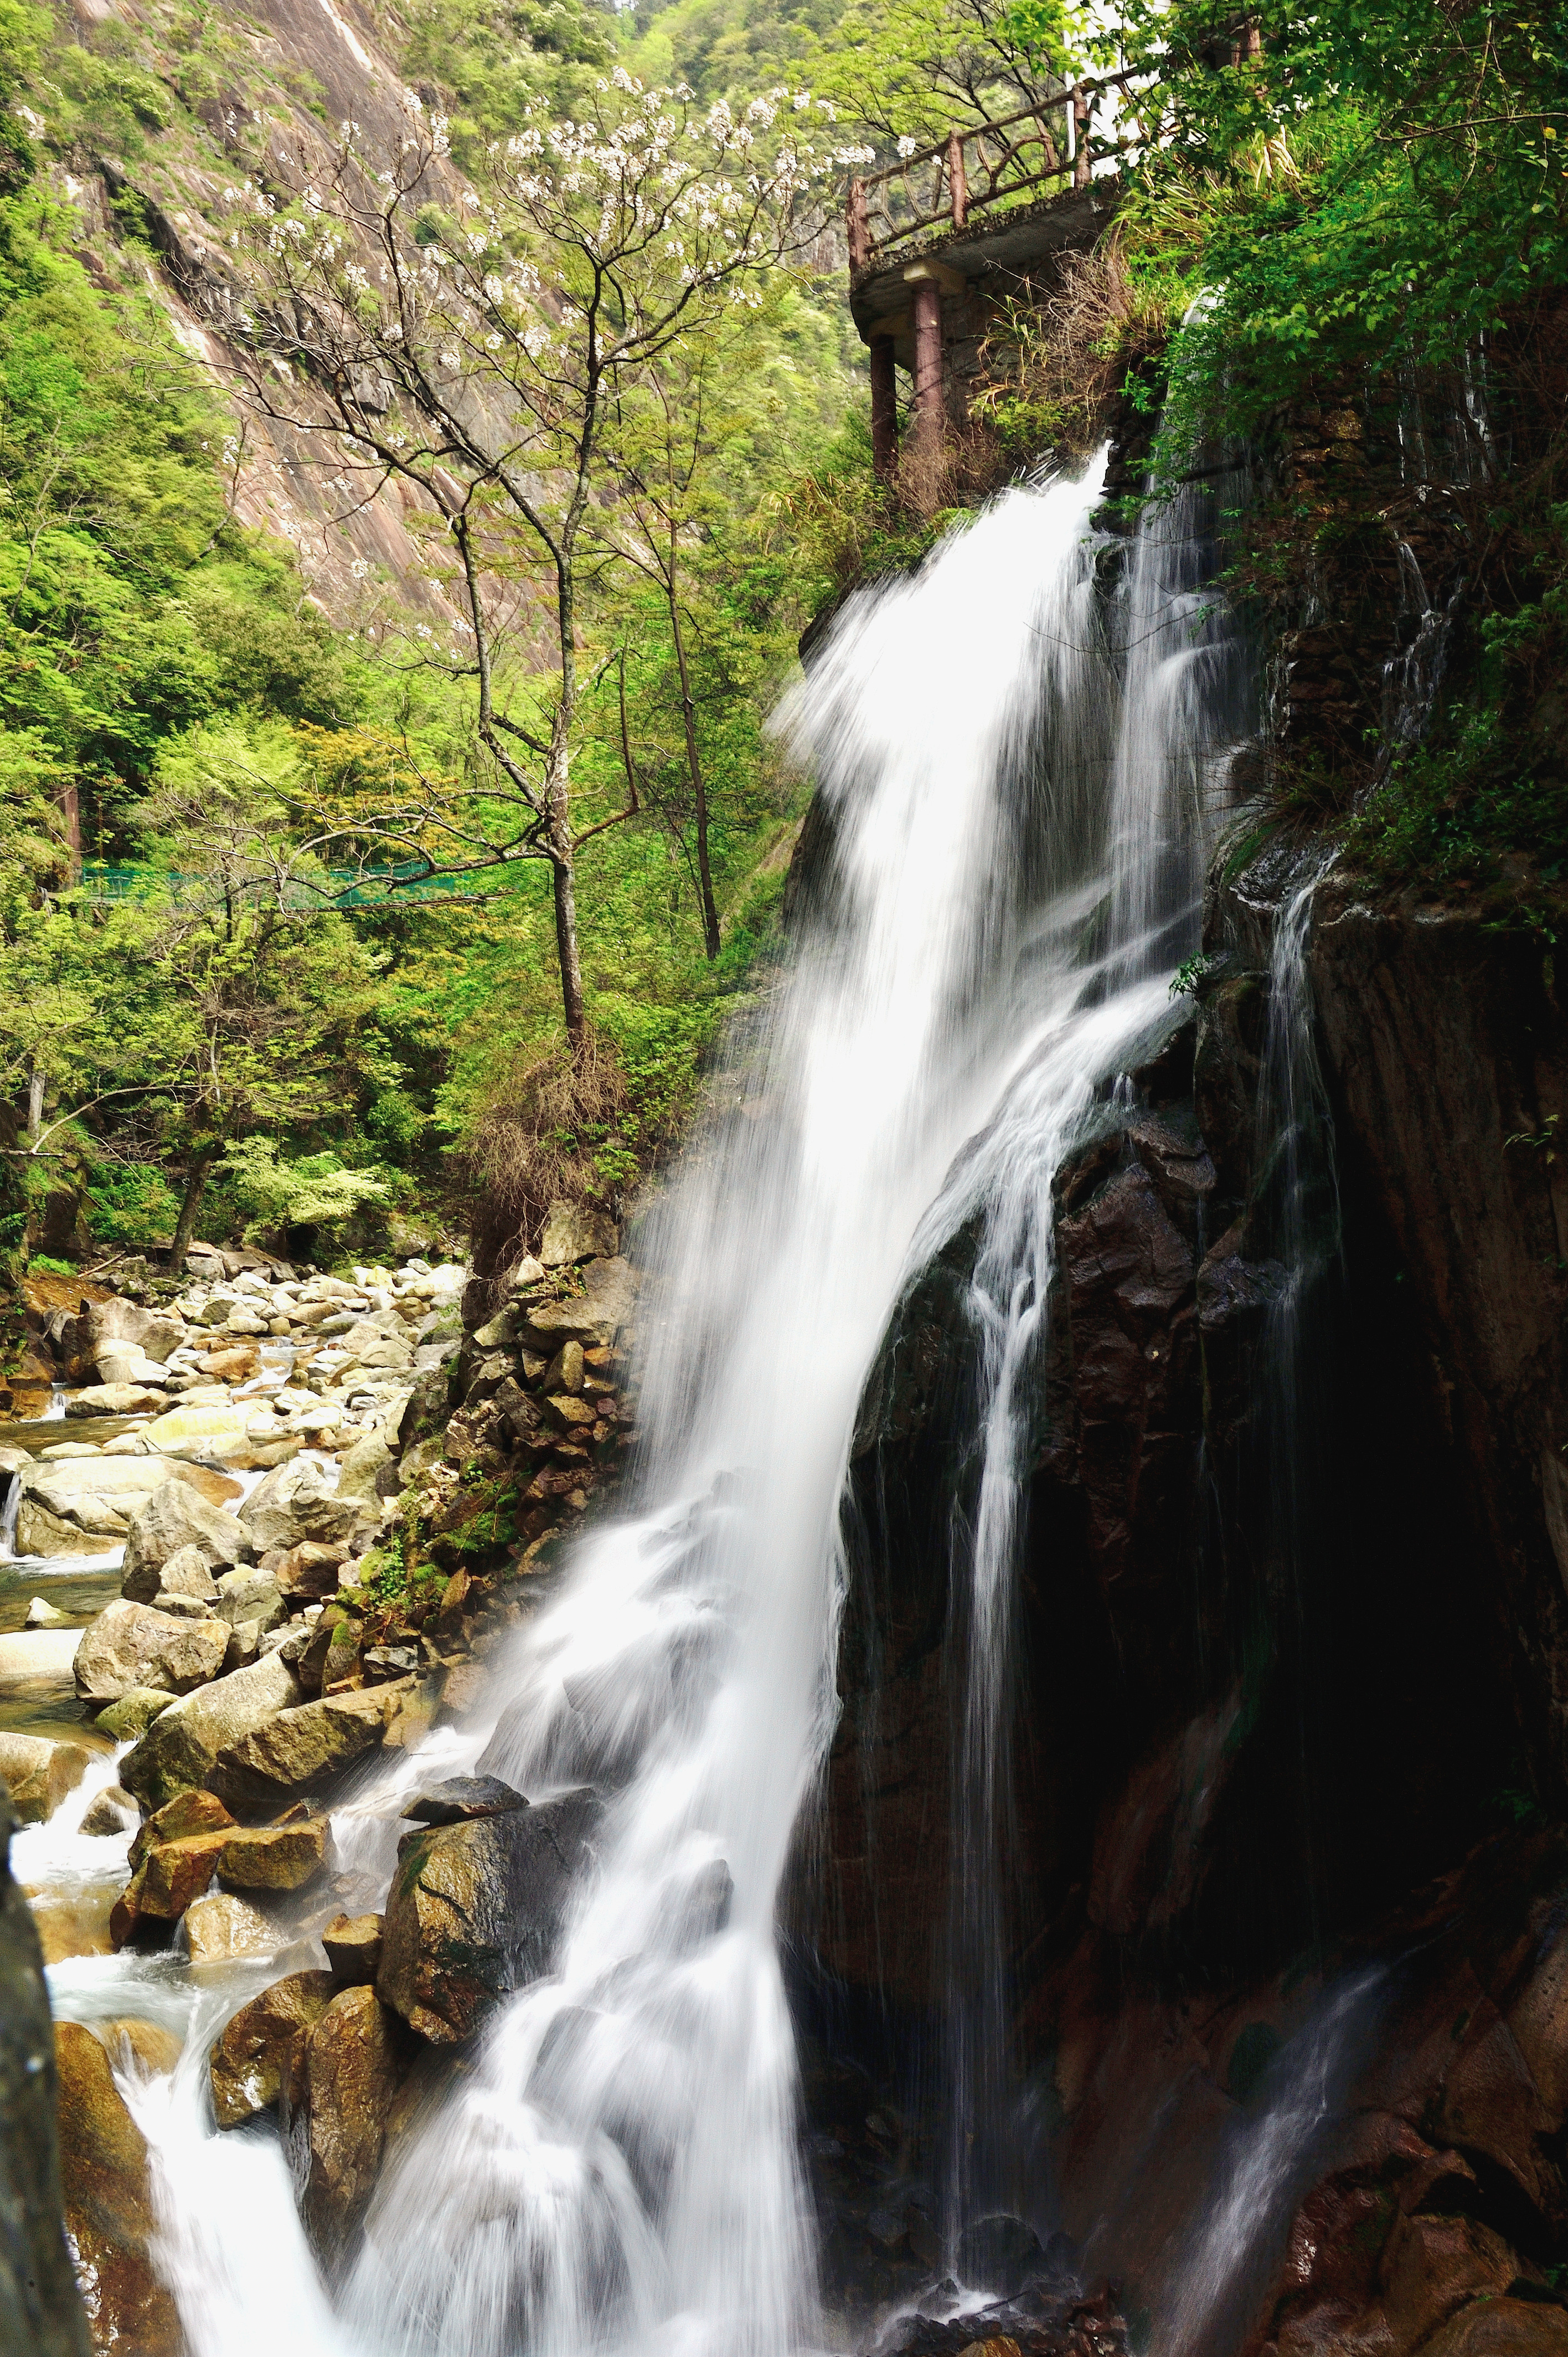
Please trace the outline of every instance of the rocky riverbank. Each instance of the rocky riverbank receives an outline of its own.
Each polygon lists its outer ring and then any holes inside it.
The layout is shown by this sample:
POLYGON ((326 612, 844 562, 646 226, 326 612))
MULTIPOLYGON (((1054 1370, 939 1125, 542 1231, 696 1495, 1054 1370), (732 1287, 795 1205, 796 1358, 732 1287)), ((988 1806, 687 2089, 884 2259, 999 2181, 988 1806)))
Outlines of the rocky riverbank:
MULTIPOLYGON (((632 1435, 623 1370, 637 1286, 607 1222, 559 1205, 537 1258, 480 1284, 456 1264, 302 1273, 252 1254, 195 1254, 178 1283, 136 1269, 33 1286, 27 1372, 57 1414, 0 1426, 18 1583, 38 1590, 0 1669, 0 1776, 24 1824, 17 1871, 57 1978, 82 1957, 164 1957, 181 1986, 239 1973, 242 2004, 211 2058, 216 2117, 228 2126, 277 2104, 306 2154, 304 2214, 319 2249, 336 2263, 349 2251, 405 2088, 424 2099, 440 2056, 459 2052, 502 1996, 547 1968, 575 1859, 592 1836, 594 1795, 557 1796, 539 1806, 492 1779, 419 1777, 415 1747, 460 1759, 483 1739, 487 1658, 553 1590, 553 1547, 618 1471, 632 1435), (76 1599, 87 1574, 117 1588, 78 1631, 49 1593, 76 1599), (366 1813, 393 1829, 371 1857, 354 1840, 366 1813), (35 1732, 40 1690, 52 1691, 48 1733, 35 1732), (269 1957, 284 1976, 251 1995, 269 1957)), ((156 2209, 134 2089, 175 2064, 179 2039, 130 2007, 63 2019, 56 1997, 65 2218, 95 2347, 178 2350, 177 2312, 152 2258, 156 2209)))

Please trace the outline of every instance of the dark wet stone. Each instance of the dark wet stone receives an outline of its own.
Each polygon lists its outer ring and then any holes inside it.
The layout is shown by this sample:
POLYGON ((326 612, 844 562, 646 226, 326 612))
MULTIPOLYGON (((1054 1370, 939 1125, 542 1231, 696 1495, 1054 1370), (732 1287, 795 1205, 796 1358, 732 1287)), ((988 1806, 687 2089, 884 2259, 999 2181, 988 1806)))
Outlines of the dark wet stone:
POLYGON ((510 1813, 529 1805, 526 1798, 498 1778, 456 1776, 426 1788, 403 1813, 405 1819, 430 1825, 445 1825, 510 1813))

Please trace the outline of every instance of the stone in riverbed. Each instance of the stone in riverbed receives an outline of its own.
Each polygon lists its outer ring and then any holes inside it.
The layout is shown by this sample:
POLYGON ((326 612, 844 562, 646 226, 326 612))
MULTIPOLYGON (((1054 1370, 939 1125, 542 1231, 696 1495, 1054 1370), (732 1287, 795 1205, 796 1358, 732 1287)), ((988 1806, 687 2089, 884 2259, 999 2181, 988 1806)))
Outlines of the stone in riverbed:
POLYGON ((24 1824, 45 1822, 82 1780, 92 1756, 83 1747, 24 1734, 0 1731, 0 1783, 7 1790, 15 1815, 24 1824))
POLYGON ((405 2071, 405 2030, 370 1986, 355 1986, 338 1993, 311 2029, 306 2045, 308 2174, 301 2205, 306 2222, 319 2250, 331 2260, 341 2255, 361 2222, 380 2169, 390 2111, 405 2071))
POLYGON ((28 1630, 63 1625, 67 1616, 49 1604, 44 1598, 35 1596, 29 1601, 23 1627, 28 1630))
POLYGON ((84 1630, 74 1661, 76 1692, 84 1700, 113 1703, 134 1688, 161 1687, 179 1695, 215 1678, 221 1668, 230 1633, 226 1624, 213 1618, 190 1620, 122 1598, 112 1603, 84 1630))
POLYGON ((284 1550, 274 1565, 272 1575, 283 1595, 318 1600, 336 1593, 343 1566, 349 1557, 347 1545, 307 1541, 284 1550))
POLYGON ((379 1914, 368 1914, 353 1918, 339 1914, 320 1934, 334 1977, 339 1986, 374 1984, 380 1965, 383 1942, 383 1918, 379 1914))
POLYGON ((134 1830, 139 1824, 140 1813, 134 1797, 115 1784, 100 1791, 84 1813, 80 1828, 83 1835, 93 1837, 117 1837, 134 1830))
POLYGON ((166 1403, 162 1391, 149 1386, 131 1383, 105 1383, 68 1396, 65 1412, 68 1417, 132 1415, 149 1413, 164 1406, 166 1403))
POLYGON ((402 1812, 404 1818, 429 1826, 439 1826, 505 1813, 528 1807, 527 1798, 499 1779, 487 1776, 454 1776, 428 1787, 402 1812))
POLYGON ((505 1996, 549 1971, 575 1878, 588 1859, 588 1840, 601 1810, 597 1795, 585 1788, 535 1806, 404 1835, 387 1904, 378 1991, 420 2034, 435 2044, 456 2042, 473 2034, 505 1996))
POLYGON ((216 1893, 196 1899, 185 1913, 182 1929, 187 1951, 192 1967, 231 1961, 234 1957, 266 1952, 279 1944, 279 1935, 264 1916, 244 1900, 229 1893, 216 1893))
POLYGON ((220 1757, 301 1701, 301 1689, 290 1665, 271 1654, 177 1701, 156 1720, 120 1766, 121 1781, 146 1805, 156 1807, 188 1788, 207 1784, 220 1757))
POLYGON ((219 1858, 217 1869, 221 1887, 243 1892, 269 1890, 292 1891, 302 1888, 321 1870, 326 1859, 328 1825, 320 1817, 293 1824, 237 1832, 231 1835, 219 1858))
POLYGON ((393 1455, 382 1429, 373 1428, 346 1451, 340 1462, 337 1493, 339 1498, 357 1501, 379 1512, 381 1494, 377 1487, 378 1478, 393 1467, 393 1455))
POLYGON ((308 2035, 338 1992, 331 1974, 322 1969, 295 1974, 275 1983, 235 2014, 215 2042, 209 2065, 216 2121, 220 2129, 235 2126, 275 2106, 283 2094, 295 2108, 305 2092, 304 2060, 308 2035))
POLYGON ((149 2252, 155 2233, 146 2146, 113 2082, 109 2054, 90 2030, 64 2020, 55 2025, 59 2126, 67 2232, 85 2290, 94 2348, 134 2352, 134 2357, 179 2357, 184 2346, 176 2304, 155 2273, 149 2252))
POLYGON ((218 1617, 228 1621, 232 1628, 250 1621, 258 1622, 262 1634, 280 1626, 288 1615, 279 1585, 271 1573, 256 1569, 237 1569, 220 1576, 217 1580, 218 1599, 215 1609, 218 1617))
MULTIPOLYGON (((205 1781, 233 1806, 250 1813, 272 1813, 304 1795, 320 1793, 382 1741, 392 1699, 400 1689, 383 1686, 295 1704, 223 1748, 205 1781)), ((274 1655, 257 1668, 269 1666, 274 1655)))
POLYGON ((117 1701, 98 1715, 95 1724, 99 1730, 118 1741, 137 1742, 156 1717, 170 1706, 175 1698, 168 1691, 134 1686, 117 1701))
POLYGON ((162 1597, 181 1596, 209 1603, 217 1601, 219 1591, 206 1555, 199 1545, 188 1544, 177 1550, 166 1560, 159 1574, 158 1596, 162 1597))
POLYGON ((128 1865, 136 1868, 155 1847, 206 1835, 226 1833, 234 1828, 234 1820, 215 1796, 203 1791, 193 1790, 183 1793, 156 1811, 141 1825, 128 1853, 128 1865))
POLYGON ((123 1948, 145 1924, 166 1926, 177 1921, 191 1903, 209 1889, 228 1836, 219 1831, 164 1843, 145 1853, 111 1913, 110 1932, 115 1949, 123 1948))
POLYGON ((307 1541, 323 1545, 348 1545, 365 1517, 365 1510, 356 1499, 339 1499, 322 1468, 313 1460, 295 1457, 266 1475, 242 1507, 242 1517, 256 1555, 291 1549, 307 1541))
POLYGON ((239 1565, 255 1552, 245 1527, 231 1513, 199 1495, 188 1480, 176 1477, 160 1485, 133 1516, 126 1542, 122 1594, 134 1601, 148 1602, 158 1590, 164 1564, 194 1547, 209 1566, 239 1565))

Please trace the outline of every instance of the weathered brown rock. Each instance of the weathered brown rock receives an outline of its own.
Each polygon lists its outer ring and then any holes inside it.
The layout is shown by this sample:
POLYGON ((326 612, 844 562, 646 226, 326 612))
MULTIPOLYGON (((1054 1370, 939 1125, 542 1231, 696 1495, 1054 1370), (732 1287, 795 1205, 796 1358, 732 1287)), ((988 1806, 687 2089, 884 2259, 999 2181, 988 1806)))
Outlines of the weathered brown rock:
POLYGON ((115 1837, 135 1829, 141 1813, 134 1797, 115 1784, 102 1789, 83 1813, 80 1829, 84 1835, 94 1837, 115 1837))
POLYGON ((305 2091, 304 2061, 308 2035, 337 1992, 330 1972, 308 1971, 280 1980, 240 2009, 222 2030, 211 2051, 209 2072, 216 2120, 220 2128, 235 2126, 276 2104, 285 2096, 292 2109, 298 2106, 305 2091))
POLYGON ((0 1782, 8 1793, 13 1812, 21 1823, 41 1823, 52 1814, 64 1798, 81 1783, 92 1756, 81 1746, 0 1730, 0 1782))
POLYGON ((113 2083, 108 2053, 96 2037, 76 2023, 59 2022, 54 2031, 59 2096, 58 2113, 66 2225, 83 2289, 95 2349, 135 2352, 135 2357, 181 2357, 183 2340, 174 2299, 156 2276, 149 2254, 156 2225, 150 2199, 146 2144, 113 2083))
MULTIPOLYGON (((154 1491, 132 1517, 126 1540, 122 1594, 133 1601, 148 1602, 158 1590, 162 1567, 170 1558, 193 1546, 208 1565, 231 1566, 244 1561, 254 1550, 246 1528, 220 1504, 209 1501, 188 1478, 173 1477, 154 1491)), ((239 1495, 239 1484, 225 1483, 231 1495, 239 1495)), ((181 1469, 186 1477, 201 1469, 192 1467, 181 1469)))
POLYGON ((127 1863, 135 1869, 155 1847, 206 1835, 224 1833, 233 1828, 234 1821, 217 1796, 199 1789, 184 1792, 163 1806, 143 1823, 130 1846, 127 1863))
POLYGON ((228 1962, 237 1956, 264 1953, 278 1944, 279 1935, 265 1916, 243 1899, 220 1891, 198 1898, 188 1909, 181 1921, 185 1944, 192 1967, 228 1962))
POLYGON ((338 1499, 332 1484, 314 1460, 293 1458, 266 1475, 245 1502, 242 1517, 255 1554, 292 1549, 307 1541, 328 1546, 347 1544, 363 1520, 366 1509, 356 1500, 338 1499))
POLYGON ((582 1789, 541 1805, 403 1836, 387 1903, 378 1991, 420 2034, 438 2044, 471 2036, 503 1997, 549 1970, 575 1879, 585 1866, 600 1804, 593 1792, 582 1789))
POLYGON ((392 1697, 401 1689, 386 1686, 327 1697, 283 1710, 220 1752, 208 1778, 212 1788, 237 1808, 255 1813, 274 1812, 298 1797, 321 1793, 382 1741, 392 1697))
POLYGON ((339 1986, 374 1985, 383 1946, 383 1918, 378 1913, 351 1918, 339 1914, 320 1935, 335 1978, 339 1986))
POLYGON ((306 1541, 286 1549, 274 1566, 271 1575, 284 1596, 317 1599, 331 1596, 337 1589, 348 1555, 345 1545, 306 1541))
POLYGON ((1568 2351, 1568 2311, 1555 2304, 1505 2298, 1478 2300, 1466 2307, 1424 2345, 1423 2357, 1563 2357, 1568 2351))
POLYGON ((403 2031, 395 2016, 367 1985, 344 1988, 327 2007, 309 2034, 305 2062, 308 2093, 308 2173, 301 2208, 317 2245, 330 2256, 341 2255, 362 2220, 380 2167, 390 2112, 403 2073, 403 2031))
POLYGON ((585 1348, 612 1346, 620 1329, 629 1319, 635 1298, 635 1282, 629 1265, 620 1258, 590 1259, 582 1271, 585 1292, 556 1301, 531 1301, 520 1306, 522 1340, 550 1358, 568 1340, 575 1340, 585 1348))
POLYGON ((110 1931, 116 1950, 145 1928, 173 1924, 210 1885, 226 1836, 221 1834, 207 1834, 161 1845, 145 1857, 111 1913, 110 1931))
POLYGON ((137 1742, 155 1720, 173 1704, 175 1698, 168 1691, 134 1686, 116 1702, 98 1714, 95 1723, 100 1730, 119 1741, 137 1742))
POLYGON ((220 1674, 230 1637, 227 1624, 210 1618, 194 1620, 123 1598, 112 1602, 83 1632, 74 1663, 76 1691, 84 1700, 113 1703, 136 1688, 163 1689, 181 1695, 220 1674))
POLYGON ((217 1869, 221 1886, 240 1891, 292 1891, 302 1888, 320 1871, 325 1861, 328 1829, 324 1817, 298 1823, 235 1833, 229 1837, 219 1857, 217 1869))
POLYGON ((207 1783, 220 1755, 300 1700, 300 1688, 291 1667, 274 1654, 178 1700, 158 1717, 120 1767, 121 1782, 147 1806, 156 1808, 187 1789, 207 1783))

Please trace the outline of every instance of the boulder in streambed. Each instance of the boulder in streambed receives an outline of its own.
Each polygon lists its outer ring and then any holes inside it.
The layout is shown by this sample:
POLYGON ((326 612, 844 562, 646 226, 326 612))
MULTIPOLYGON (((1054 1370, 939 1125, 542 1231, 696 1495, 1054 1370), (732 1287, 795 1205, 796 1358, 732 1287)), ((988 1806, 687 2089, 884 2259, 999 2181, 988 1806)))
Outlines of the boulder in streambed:
POLYGON ((146 2145, 114 2083, 108 2052, 88 2029, 64 2020, 55 2025, 59 2127, 66 2227, 88 2308, 93 2345, 97 2350, 134 2352, 136 2357, 180 2357, 184 2344, 175 2301, 154 2270, 149 2252, 155 2232, 146 2145))
POLYGON ((411 2039, 400 2020, 367 1984, 343 1988, 325 2009, 308 2035, 306 2050, 308 2170, 301 2206, 306 2225, 318 2249, 330 2262, 342 2256, 362 2221, 381 2164, 390 2112, 408 2065, 411 2039))
POLYGON ((383 1942, 383 1918, 378 1913, 351 1918, 340 1914, 320 1933, 330 1968, 338 1986, 373 1985, 379 1969, 383 1942))
POLYGON ((427 1826, 439 1826, 506 1813, 530 1806, 526 1798, 498 1778, 487 1776, 452 1776, 426 1788, 402 1812, 404 1818, 427 1826))
MULTIPOLYGON (((295 1686, 295 1706, 274 1715, 222 1748, 204 1781, 233 1807, 249 1814, 270 1815, 300 1797, 322 1793, 383 1740, 390 1712, 403 1687, 387 1685, 303 1702, 295 1686)), ((255 1666, 263 1669, 280 1657, 274 1654, 255 1666)), ((256 1671, 236 1673, 236 1676, 254 1676, 256 1671)))
MULTIPOLYGON (((149 1602, 159 1589, 164 1564, 193 1547, 209 1566, 233 1566, 245 1561, 255 1552, 246 1528, 220 1504, 201 1495, 187 1477, 166 1478, 133 1515, 126 1539, 122 1594, 134 1601, 149 1602)), ((238 1497, 239 1484, 225 1484, 238 1497)))
POLYGON ((224 2028, 210 2051, 209 2074, 216 2122, 220 2128, 234 2127, 275 2106, 283 2096, 295 2109, 304 2093, 304 2061, 307 2036, 338 1992, 331 1974, 323 1969, 293 1975, 274 1984, 240 2009, 224 2028))
POLYGON ((327 1546, 347 1546, 368 1514, 360 1500, 338 1497, 332 1480, 315 1460, 295 1457, 264 1476, 241 1511, 255 1555, 293 1549, 306 1542, 327 1546))
POLYGON ((165 1405, 164 1392, 151 1386, 130 1383, 107 1383, 74 1394, 66 1400, 67 1417, 91 1417, 146 1415, 165 1405))
POLYGON ((182 1919, 182 1934, 186 1951, 192 1967, 230 1962, 236 1957, 267 1953, 280 1943, 277 1931, 257 1909, 232 1894, 220 1892, 195 1899, 182 1919))
POLYGON ((419 2033, 435 2044, 457 2042, 473 2034, 505 1996, 550 1970, 574 1886, 589 1857, 589 1840, 601 1811, 597 1794, 586 1787, 540 1804, 415 1832, 403 1837, 387 1904, 378 1992, 419 2033))
POLYGON ((170 1480, 179 1480, 214 1504, 240 1494, 239 1485, 204 1468, 176 1466, 151 1455, 108 1456, 99 1451, 89 1457, 36 1462, 22 1473, 16 1544, 21 1552, 39 1554, 83 1553, 83 1536, 111 1544, 122 1537, 148 1498, 170 1480))
POLYGON ((227 1624, 213 1618, 190 1619, 123 1598, 113 1601, 83 1631, 74 1661, 75 1690, 84 1701, 116 1702, 134 1688, 160 1688, 180 1695, 215 1678, 221 1669, 230 1634, 227 1624))
POLYGON ((251 1412, 248 1403, 193 1407, 186 1405, 167 1409, 145 1426, 142 1437, 148 1447, 175 1459, 202 1458, 218 1463, 246 1453, 248 1446, 246 1429, 251 1412))
POLYGON ((117 1838, 135 1830, 140 1821, 140 1811, 134 1798, 116 1784, 103 1789, 94 1797, 83 1814, 79 1830, 85 1837, 117 1838))
POLYGON ((160 1716, 120 1765, 121 1782, 146 1806, 156 1808, 187 1789, 208 1784, 220 1756, 301 1701, 303 1695, 292 1667, 274 1653, 180 1699, 160 1716))
POLYGON ((0 1731, 0 1783, 5 1787, 16 1818, 26 1824, 45 1822, 81 1782, 92 1756, 81 1746, 16 1733, 0 1731))
POLYGON ((328 1826, 320 1816, 232 1833, 218 1858, 217 1872, 222 1889, 241 1892, 292 1892, 304 1887, 322 1870, 327 1856, 328 1826))
POLYGON ((117 1701, 98 1715, 95 1723, 97 1729, 118 1742, 136 1743, 158 1716, 170 1706, 175 1698, 169 1691, 134 1686, 117 1701))
POLYGON ((110 1931, 115 1948, 123 1947, 144 1926, 167 1929, 209 1886, 234 1822, 212 1794, 191 1790, 166 1804, 140 1827, 127 1854, 133 1878, 111 1913, 110 1931))
POLYGON ((278 1583, 272 1574, 256 1569, 238 1568, 217 1577, 215 1613, 233 1629, 250 1621, 258 1624, 259 1634, 278 1627, 287 1617, 287 1610, 278 1583))

